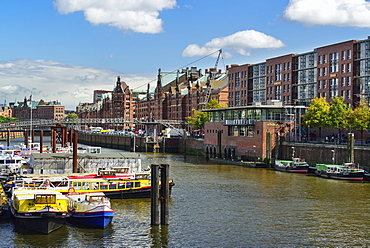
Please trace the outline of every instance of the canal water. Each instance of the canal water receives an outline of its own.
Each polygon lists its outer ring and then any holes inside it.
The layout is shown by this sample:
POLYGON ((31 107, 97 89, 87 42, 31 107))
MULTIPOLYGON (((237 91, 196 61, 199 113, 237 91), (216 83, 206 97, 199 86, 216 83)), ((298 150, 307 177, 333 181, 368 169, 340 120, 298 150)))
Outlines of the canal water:
POLYGON ((370 183, 353 183, 320 178, 310 175, 299 175, 260 168, 248 168, 239 166, 207 162, 202 158, 160 153, 156 154, 141 153, 143 166, 154 164, 170 164, 170 176, 176 183, 171 196, 169 210, 169 226, 150 226, 150 199, 133 199, 111 200, 115 215, 112 224, 104 230, 86 229, 68 224, 49 235, 41 235, 15 230, 12 222, 7 220, 0 221, 0 245, 18 247, 222 247, 339 247, 370 246, 370 183))

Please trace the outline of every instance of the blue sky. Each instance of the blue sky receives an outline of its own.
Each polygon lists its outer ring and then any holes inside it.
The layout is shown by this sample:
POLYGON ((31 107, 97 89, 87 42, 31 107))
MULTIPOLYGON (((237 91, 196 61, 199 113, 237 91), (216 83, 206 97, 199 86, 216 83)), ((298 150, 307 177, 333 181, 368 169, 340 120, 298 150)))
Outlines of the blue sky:
POLYGON ((223 52, 218 68, 223 70, 225 65, 236 64, 258 63, 270 58, 292 53, 305 53, 318 47, 349 40, 365 40, 370 34, 370 2, 363 0, 233 0, 226 1, 218 0, 207 1, 191 0, 22 0, 0 0, 0 47, 0 102, 21 101, 32 94, 32 100, 59 101, 72 111, 81 102, 92 102, 93 89, 113 90, 117 75, 129 85, 131 89, 143 89, 149 81, 154 86, 158 68, 167 73, 186 66, 196 66, 203 69, 214 67, 216 57, 206 56, 222 48, 223 52))

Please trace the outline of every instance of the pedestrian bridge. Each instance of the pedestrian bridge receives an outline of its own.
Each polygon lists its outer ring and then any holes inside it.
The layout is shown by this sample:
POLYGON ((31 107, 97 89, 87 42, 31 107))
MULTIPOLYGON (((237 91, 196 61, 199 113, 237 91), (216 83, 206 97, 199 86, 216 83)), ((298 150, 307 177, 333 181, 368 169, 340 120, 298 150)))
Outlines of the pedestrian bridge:
POLYGON ((27 129, 31 127, 33 128, 46 127, 52 127, 58 124, 65 126, 77 126, 86 125, 99 126, 103 124, 120 124, 129 123, 149 125, 157 125, 161 124, 167 127, 175 128, 175 126, 181 125, 186 123, 184 121, 176 120, 157 120, 145 121, 138 119, 113 118, 90 118, 82 119, 40 119, 25 121, 20 121, 8 123, 0 123, 0 130, 15 129, 27 129))

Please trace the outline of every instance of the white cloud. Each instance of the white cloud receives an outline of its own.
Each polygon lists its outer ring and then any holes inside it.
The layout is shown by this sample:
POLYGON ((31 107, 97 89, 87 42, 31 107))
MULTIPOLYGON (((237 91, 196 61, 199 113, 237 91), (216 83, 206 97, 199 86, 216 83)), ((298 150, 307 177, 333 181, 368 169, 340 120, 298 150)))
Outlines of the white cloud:
POLYGON ((93 90, 112 90, 115 85, 117 76, 121 76, 121 81, 125 81, 131 90, 146 84, 156 77, 155 75, 146 77, 142 75, 129 74, 121 75, 119 72, 106 69, 89 68, 64 64, 54 61, 19 59, 8 62, 0 62, 0 103, 4 103, 5 98, 7 102, 21 101, 32 94, 32 100, 38 100, 53 101, 57 100, 69 110, 74 110, 77 105, 81 102, 93 102, 93 90), (5 66, 12 63, 12 66, 5 66))
POLYGON ((83 11, 85 16, 86 20, 95 25, 102 24, 106 24, 124 30, 131 30, 135 32, 146 33, 159 33, 163 31, 162 27, 163 21, 158 18, 159 12, 165 9, 173 9, 176 5, 176 0, 95 0, 55 0, 54 4, 60 14, 66 14, 78 11, 83 11))
MULTIPOLYGON (((215 38, 201 46, 194 44, 189 45, 182 53, 182 57, 202 56, 212 54, 210 53, 214 52, 219 49, 228 49, 233 50, 237 53, 246 56, 250 56, 250 51, 248 50, 255 49, 263 48, 272 49, 279 48, 284 46, 283 42, 273 37, 257 31, 253 30, 246 30, 244 31, 240 31, 231 35, 224 37, 219 38, 215 38)), ((231 57, 233 54, 226 52, 223 57, 231 57)))
POLYGON ((342 26, 365 27, 370 27, 370 2, 363 0, 290 0, 290 2, 284 13, 285 17, 290 20, 301 22, 308 26, 319 25, 330 25, 344 27, 342 26))

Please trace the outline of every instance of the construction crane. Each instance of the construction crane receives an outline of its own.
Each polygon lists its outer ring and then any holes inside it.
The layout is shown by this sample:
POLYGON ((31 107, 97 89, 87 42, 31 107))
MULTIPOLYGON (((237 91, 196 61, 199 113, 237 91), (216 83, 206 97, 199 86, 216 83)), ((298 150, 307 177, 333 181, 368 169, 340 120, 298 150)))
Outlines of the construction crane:
MULTIPOLYGON (((208 78, 206 85, 207 86, 205 99, 204 101, 203 108, 204 110, 206 106, 210 99, 210 97, 212 89, 212 82, 214 79, 214 75, 213 71, 210 71, 210 76, 208 78)), ((214 68, 217 73, 217 69, 218 63, 222 53, 222 49, 220 49, 219 52, 218 56, 216 60, 214 68)))

